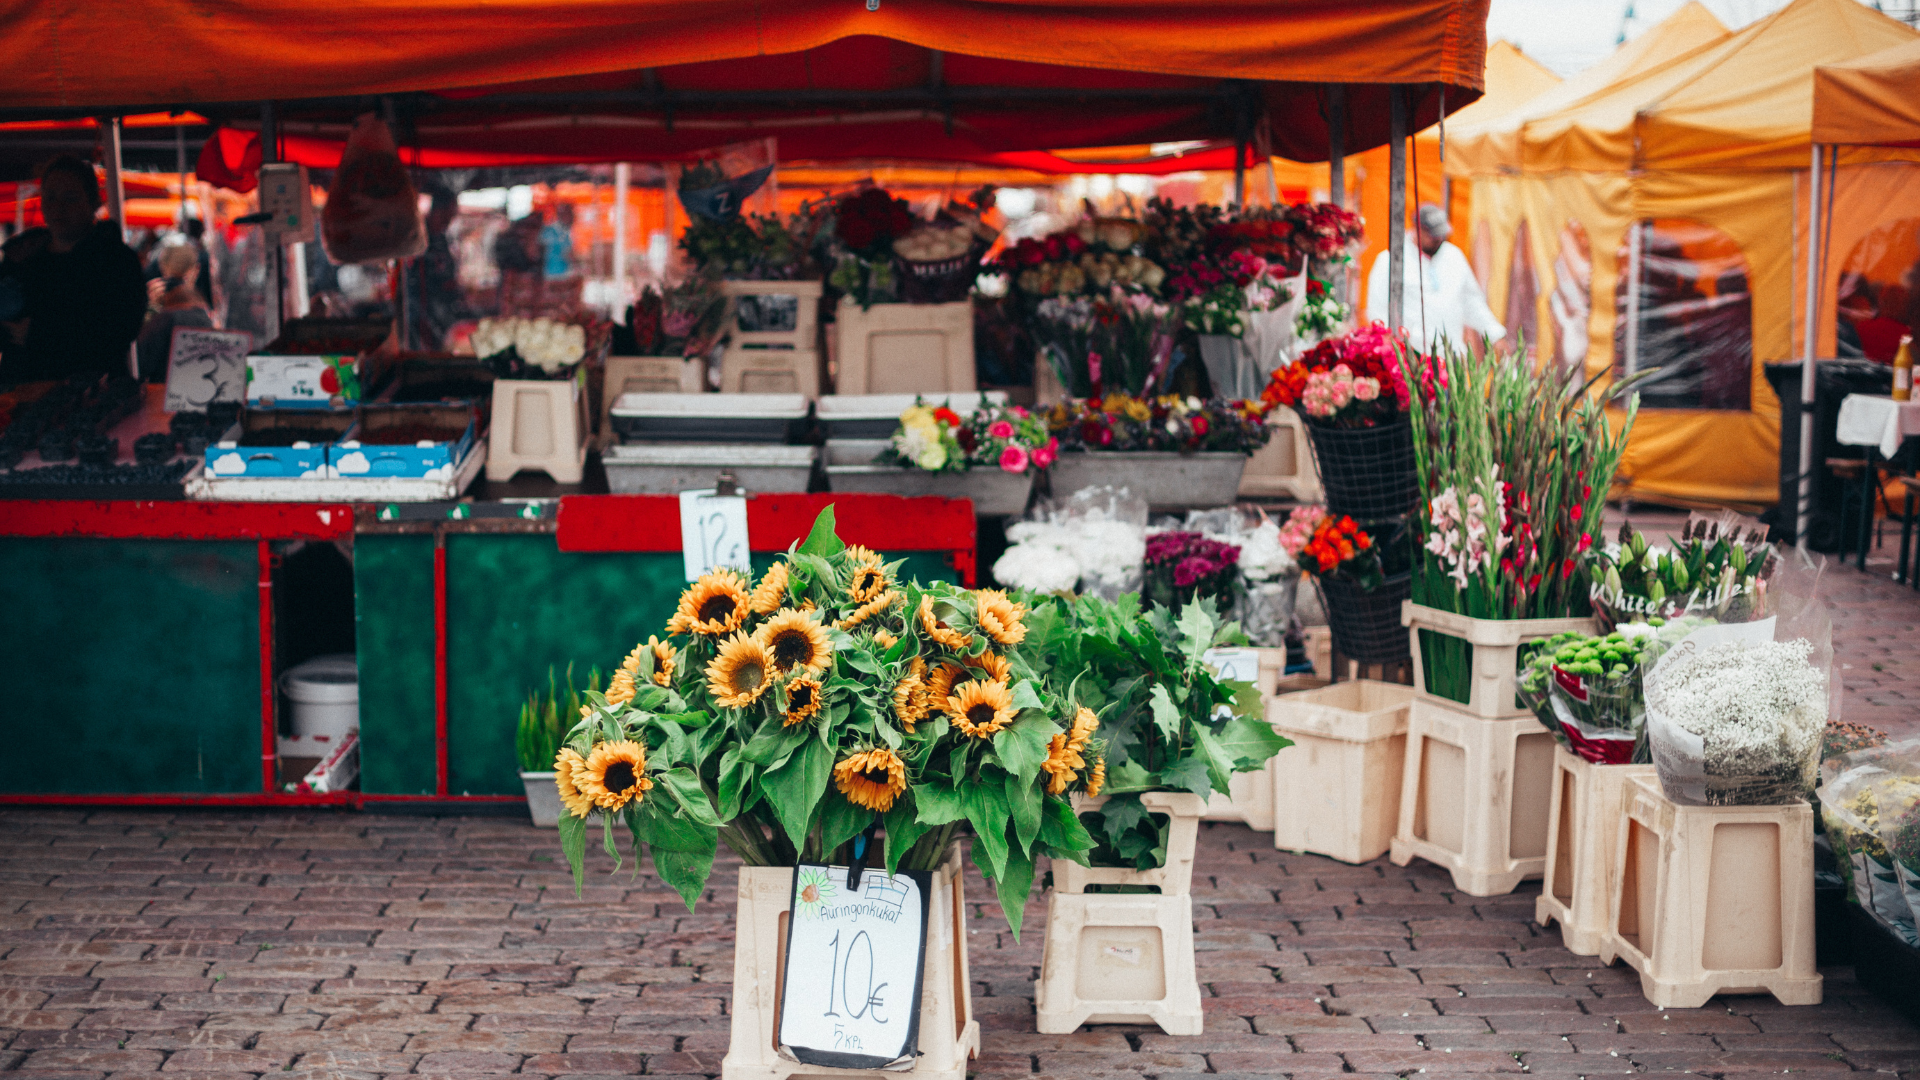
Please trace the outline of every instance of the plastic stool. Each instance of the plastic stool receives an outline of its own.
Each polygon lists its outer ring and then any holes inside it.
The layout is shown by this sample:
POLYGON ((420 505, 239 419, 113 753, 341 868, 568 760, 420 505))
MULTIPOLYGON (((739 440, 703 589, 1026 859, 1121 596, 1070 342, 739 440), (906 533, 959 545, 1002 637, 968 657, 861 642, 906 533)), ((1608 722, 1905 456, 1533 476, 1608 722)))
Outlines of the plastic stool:
POLYGON ((496 380, 493 386, 491 434, 486 474, 489 481, 506 481, 523 469, 543 470, 558 484, 578 484, 583 477, 588 435, 585 397, 577 380, 559 381, 527 380, 496 380))
POLYGON ((1547 849, 1554 740, 1534 716, 1486 720, 1415 696, 1409 709, 1398 827, 1391 844, 1390 860, 1403 867, 1416 856, 1449 870, 1458 891, 1484 897, 1509 894, 1524 880, 1543 876, 1547 849))

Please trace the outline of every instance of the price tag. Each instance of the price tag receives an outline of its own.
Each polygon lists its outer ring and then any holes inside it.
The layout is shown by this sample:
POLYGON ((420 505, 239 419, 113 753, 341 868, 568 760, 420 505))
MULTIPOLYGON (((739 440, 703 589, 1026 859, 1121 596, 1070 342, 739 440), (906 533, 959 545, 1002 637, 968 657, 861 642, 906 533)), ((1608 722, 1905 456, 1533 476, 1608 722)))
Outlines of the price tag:
POLYGON ((880 1069, 911 1061, 917 1052, 917 1033, 924 968, 931 875, 923 871, 886 875, 883 869, 866 869, 857 891, 847 888, 847 867, 802 863, 795 867, 778 1039, 782 1055, 807 1064, 839 1068, 880 1069))
POLYGON ((1259 655, 1256 650, 1249 648, 1217 648, 1207 650, 1203 655, 1203 662, 1215 670, 1217 681, 1224 682, 1235 681, 1258 682, 1259 655))
POLYGON ((748 541, 746 498, 742 496, 717 496, 711 489, 679 492, 681 529, 686 579, 690 583, 714 568, 731 568, 750 575, 751 569, 748 541))

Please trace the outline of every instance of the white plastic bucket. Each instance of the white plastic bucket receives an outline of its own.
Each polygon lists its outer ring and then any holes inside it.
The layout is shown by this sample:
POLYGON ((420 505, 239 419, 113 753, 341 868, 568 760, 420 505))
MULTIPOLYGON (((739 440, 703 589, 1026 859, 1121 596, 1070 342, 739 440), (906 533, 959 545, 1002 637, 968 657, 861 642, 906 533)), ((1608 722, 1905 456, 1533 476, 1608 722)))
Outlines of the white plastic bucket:
POLYGON ((292 702, 290 723, 292 734, 297 737, 327 736, 338 740, 358 728, 358 699, 356 655, 349 653, 314 657, 286 671, 281 678, 281 689, 292 702))

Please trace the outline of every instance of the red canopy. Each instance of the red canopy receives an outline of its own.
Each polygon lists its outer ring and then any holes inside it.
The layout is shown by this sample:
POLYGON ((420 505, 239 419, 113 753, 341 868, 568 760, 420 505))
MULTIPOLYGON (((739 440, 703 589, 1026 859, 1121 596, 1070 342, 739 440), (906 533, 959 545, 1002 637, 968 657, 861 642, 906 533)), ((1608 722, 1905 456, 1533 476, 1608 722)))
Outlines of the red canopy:
POLYGON ((463 151, 551 161, 674 159, 742 139, 777 136, 783 158, 875 158, 982 161, 1002 153, 1064 147, 1246 138, 1299 161, 1326 157, 1326 85, 1349 84, 1349 151, 1377 145, 1386 138, 1385 84, 1417 85, 1413 129, 1435 120, 1443 85, 1449 111, 1478 97, 1484 60, 1485 0, 883 0, 871 12, 855 0, 794 0, 754 7, 697 0, 374 0, 267 0, 209 10, 202 0, 128 0, 78 11, 58 0, 24 0, 0 18, 0 114, 190 106, 219 120, 219 103, 280 98, 291 135, 339 139, 352 115, 375 105, 370 95, 399 95, 402 141, 426 151, 463 151))

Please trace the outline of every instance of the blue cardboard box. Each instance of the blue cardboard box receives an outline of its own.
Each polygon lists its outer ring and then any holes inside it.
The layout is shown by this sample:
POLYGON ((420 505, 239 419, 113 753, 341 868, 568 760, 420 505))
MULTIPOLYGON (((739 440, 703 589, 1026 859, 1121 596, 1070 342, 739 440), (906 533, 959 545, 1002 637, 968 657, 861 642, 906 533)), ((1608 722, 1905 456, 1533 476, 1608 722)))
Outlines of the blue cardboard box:
POLYGON ((209 444, 204 452, 206 472, 215 477, 324 478, 327 474, 329 446, 352 427, 354 419, 352 412, 304 410, 289 412, 246 411, 218 442, 209 444))
POLYGON ((327 475, 334 477, 386 477, 450 479, 477 439, 474 408, 466 404, 398 404, 363 406, 356 426, 329 448, 327 475))

